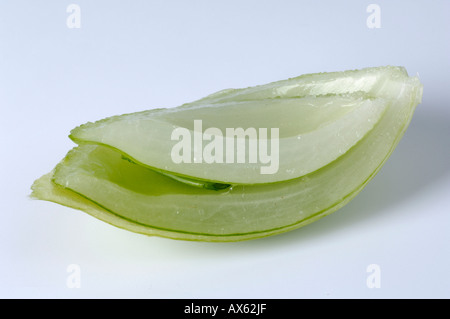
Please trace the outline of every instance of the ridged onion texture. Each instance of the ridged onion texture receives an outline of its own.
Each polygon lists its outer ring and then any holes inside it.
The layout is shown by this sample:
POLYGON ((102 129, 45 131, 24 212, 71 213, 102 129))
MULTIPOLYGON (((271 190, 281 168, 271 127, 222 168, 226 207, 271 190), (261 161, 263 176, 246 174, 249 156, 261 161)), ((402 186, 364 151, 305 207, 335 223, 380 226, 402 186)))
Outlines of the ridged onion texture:
POLYGON ((111 117, 82 125, 72 130, 69 137, 77 144, 56 166, 51 172, 36 180, 32 186, 32 197, 53 202, 80 210, 115 226, 138 233, 176 239, 221 242, 253 239, 278 234, 304 226, 337 210, 353 199, 377 173, 393 151, 404 134, 422 97, 422 85, 417 77, 410 77, 404 68, 387 66, 340 72, 309 74, 277 82, 240 89, 227 89, 175 108, 157 109, 111 117))

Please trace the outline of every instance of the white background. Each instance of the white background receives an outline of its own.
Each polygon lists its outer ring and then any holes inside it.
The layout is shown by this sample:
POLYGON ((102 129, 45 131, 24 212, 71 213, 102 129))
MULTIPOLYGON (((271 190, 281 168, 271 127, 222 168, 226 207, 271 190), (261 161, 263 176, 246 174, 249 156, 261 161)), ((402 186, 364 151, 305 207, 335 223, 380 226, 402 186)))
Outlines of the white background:
POLYGON ((450 1, 376 1, 381 9, 381 28, 369 29, 366 24, 368 1, 75 1, 81 7, 81 28, 71 29, 66 25, 68 1, 1 1, 0 8, 0 197, 0 297, 9 298, 450 298, 450 216, 450 88, 450 1), (226 244, 183 242, 134 234, 103 223, 79 211, 28 198, 32 182, 53 167, 73 145, 67 136, 73 127, 108 116, 158 107, 173 107, 225 88, 250 86, 283 79, 306 73, 353 69, 381 65, 403 65, 412 76, 418 73, 424 85, 424 97, 403 140, 376 178, 348 205, 334 214, 297 231, 259 240, 226 244), (80 267, 81 288, 69 288, 67 267, 73 263, 80 267), (380 266, 380 288, 369 288, 367 267, 372 264, 380 266))

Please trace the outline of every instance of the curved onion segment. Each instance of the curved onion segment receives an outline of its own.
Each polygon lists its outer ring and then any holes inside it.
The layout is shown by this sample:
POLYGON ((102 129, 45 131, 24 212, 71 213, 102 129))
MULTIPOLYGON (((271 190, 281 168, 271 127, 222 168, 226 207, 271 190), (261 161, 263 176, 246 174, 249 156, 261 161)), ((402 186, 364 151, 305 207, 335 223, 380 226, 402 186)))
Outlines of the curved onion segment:
POLYGON ((138 233, 176 239, 206 241, 235 241, 253 239, 277 234, 299 228, 334 212, 354 198, 377 173, 393 151, 409 125, 416 107, 421 101, 423 88, 417 77, 410 77, 404 68, 387 66, 340 72, 309 74, 286 80, 240 89, 227 89, 175 108, 157 109, 111 117, 79 126, 71 131, 70 138, 77 144, 51 171, 34 182, 31 197, 50 201, 80 210, 115 226, 138 233))

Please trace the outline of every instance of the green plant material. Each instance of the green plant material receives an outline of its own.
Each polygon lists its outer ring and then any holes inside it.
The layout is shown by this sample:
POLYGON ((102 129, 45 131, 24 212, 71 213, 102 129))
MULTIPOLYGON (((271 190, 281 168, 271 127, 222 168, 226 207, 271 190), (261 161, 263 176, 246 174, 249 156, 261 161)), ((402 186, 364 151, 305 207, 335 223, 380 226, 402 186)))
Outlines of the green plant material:
MULTIPOLYGON (((367 97, 359 92, 345 95, 293 97, 232 102, 218 102, 203 104, 193 104, 186 108, 160 109, 112 117, 93 123, 87 123, 71 131, 70 137, 79 144, 88 143, 108 146, 117 150, 136 163, 172 175, 184 176, 188 179, 200 180, 228 184, 255 184, 277 182, 297 178, 312 172, 335 160, 358 142, 379 120, 387 107, 386 100, 367 97), (254 128, 256 137, 260 128, 270 129, 279 128, 278 171, 272 174, 261 174, 261 163, 248 161, 232 166, 222 157, 222 163, 194 162, 195 155, 195 147, 190 147, 189 163, 177 163, 171 160, 171 154, 174 143, 169 141, 173 131, 184 127, 189 130, 189 146, 193 141, 195 133, 194 122, 201 118, 203 129, 212 128, 219 129, 223 136, 228 128, 254 128)), ((236 137, 234 143, 234 151, 237 157, 237 146, 245 137, 236 137)), ((245 149, 245 159, 250 157, 250 143, 247 138, 248 145, 245 149)), ((256 148, 259 148, 257 139, 253 138, 256 148)), ((271 138, 268 130, 265 137, 271 138)), ((231 140, 224 137, 226 144, 231 140)))
MULTIPOLYGON (((422 86, 417 77, 410 77, 403 67, 380 67, 340 72, 310 74, 290 79, 242 89, 228 89, 176 108, 159 109, 111 117, 94 123, 87 123, 72 130, 70 137, 77 144, 52 171, 35 181, 32 187, 32 197, 53 202, 80 210, 115 226, 139 233, 176 239, 221 242, 253 239, 278 234, 304 226, 341 208, 357 195, 376 174, 393 151, 405 132, 422 97, 422 86), (171 151, 176 142, 170 137, 174 131, 181 128, 191 136, 196 134, 195 120, 202 120, 203 129, 213 127, 224 133, 227 128, 273 128, 279 129, 277 170, 268 174, 261 174, 261 162, 208 162, 174 163, 171 151)), ((245 150, 245 159, 253 154, 249 147, 251 138, 241 137, 235 138, 234 143, 249 143, 245 150)), ((188 155, 191 160, 200 154, 193 146, 188 155)), ((273 136, 265 136, 273 154, 277 150, 272 147, 273 136)))

